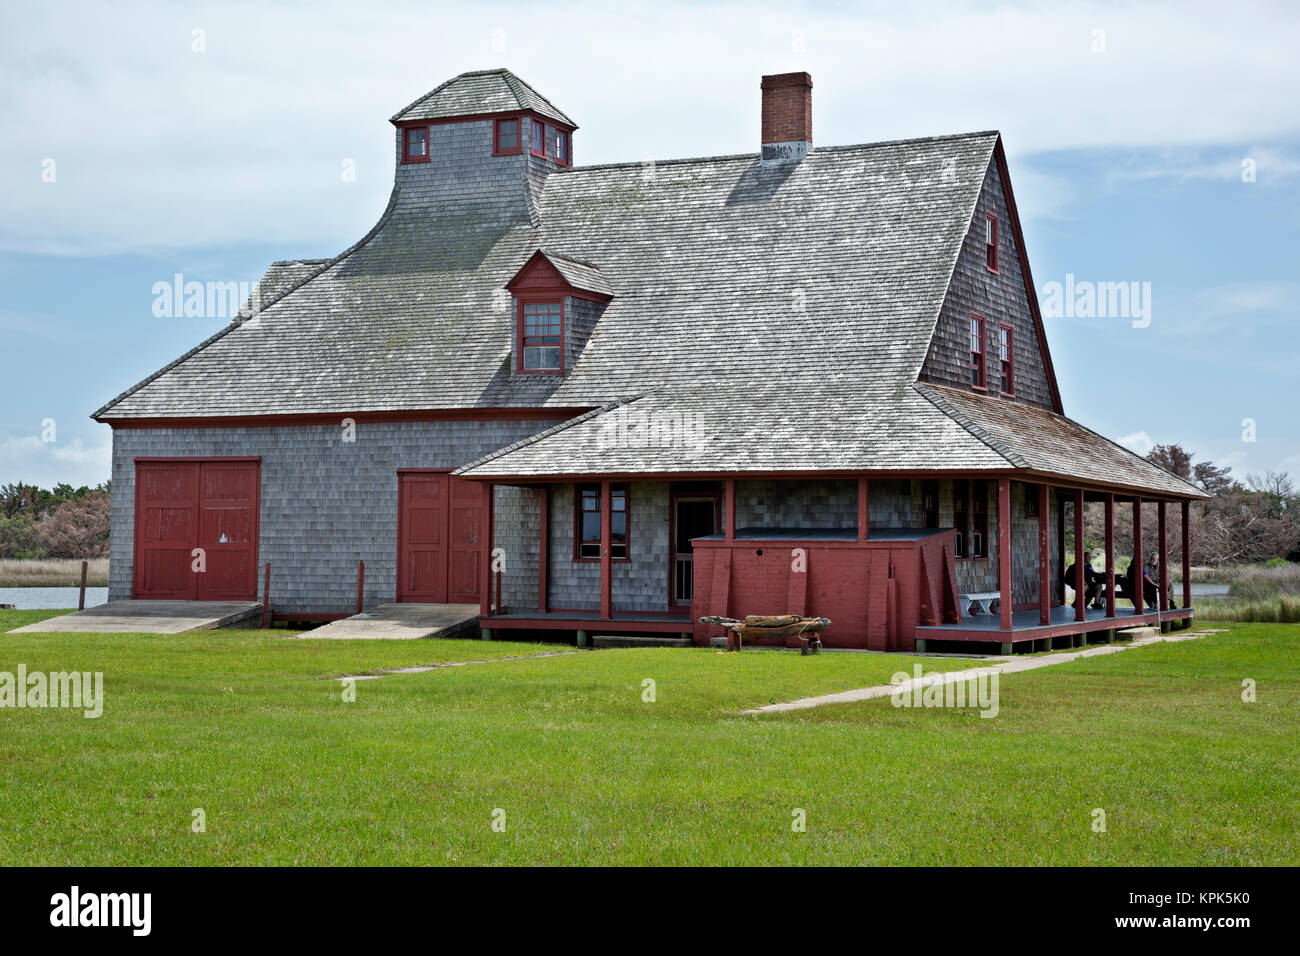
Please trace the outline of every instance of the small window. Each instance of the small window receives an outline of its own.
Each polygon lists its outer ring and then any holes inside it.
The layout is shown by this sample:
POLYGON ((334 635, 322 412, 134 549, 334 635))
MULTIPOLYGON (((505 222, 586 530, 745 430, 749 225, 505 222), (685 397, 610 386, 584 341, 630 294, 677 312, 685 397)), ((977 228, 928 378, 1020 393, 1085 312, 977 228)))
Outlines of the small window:
POLYGON ((533 120, 531 124, 531 150, 533 155, 544 157, 546 156, 545 143, 545 125, 539 121, 533 120))
POLYGON ((988 492, 987 483, 982 480, 972 481, 971 492, 971 503, 972 525, 970 545, 971 558, 988 558, 988 492))
POLYGON ((955 558, 968 558, 969 512, 969 482, 956 479, 953 483, 953 522, 955 530, 955 558))
POLYGON ((519 126, 520 120, 513 119, 498 119, 495 124, 494 155, 506 155, 517 154, 521 152, 519 126))
MULTIPOLYGON (((578 486, 576 517, 577 543, 575 558, 581 560, 599 560, 601 556, 601 485, 592 484, 578 486)), ((610 485, 610 514, 611 518, 610 537, 612 560, 628 560, 628 526, 629 516, 627 486, 620 484, 610 485)))
POLYGON ((429 162, 428 127, 408 127, 403 130, 403 163, 429 162))
POLYGON ((1014 396, 1014 354, 1013 331, 1009 326, 1003 325, 999 330, 1000 393, 1007 396, 1014 396))
POLYGON ((985 334, 985 319, 977 314, 972 314, 970 320, 970 379, 972 387, 978 389, 986 389, 985 334))
POLYGON ((555 158, 558 165, 565 166, 569 166, 571 161, 570 150, 570 134, 566 131, 557 129, 555 143, 555 158))
POLYGON ((994 273, 998 272, 998 220, 994 215, 988 214, 985 221, 986 227, 985 243, 986 247, 986 266, 988 270, 994 273))
POLYGON ((542 303, 522 303, 521 309, 520 351, 521 355, 521 372, 560 372, 562 368, 563 309, 561 301, 542 303))

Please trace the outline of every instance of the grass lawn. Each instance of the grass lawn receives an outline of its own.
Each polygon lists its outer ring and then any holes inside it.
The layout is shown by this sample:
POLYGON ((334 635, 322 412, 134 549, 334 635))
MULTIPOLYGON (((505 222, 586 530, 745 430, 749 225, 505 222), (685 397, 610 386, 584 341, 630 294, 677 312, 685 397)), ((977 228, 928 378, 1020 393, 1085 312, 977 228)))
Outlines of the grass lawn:
MULTIPOLYGON (((587 863, 1295 864, 1300 861, 1300 626, 1235 624, 1229 632, 1198 640, 1147 647, 1002 678, 999 715, 894 708, 887 699, 760 717, 738 715, 744 706, 879 683, 920 659, 907 656, 654 649, 614 650, 478 664, 357 682, 355 703, 343 703, 339 683, 319 678, 400 666, 554 651, 554 646, 459 641, 347 642, 286 638, 285 631, 176 635, 0 635, 0 671, 102 670, 107 700, 97 721, 71 710, 0 710, 0 864, 587 863), (1241 702, 1242 678, 1257 681, 1257 703, 1241 702), (806 810, 807 832, 791 832, 793 809, 806 810), (206 811, 206 833, 189 829, 195 807, 206 811), (1106 833, 1092 832, 1094 808, 1106 810, 1106 833), (656 702, 642 702, 644 678, 655 680, 656 702), (504 810, 505 832, 491 829, 496 809, 504 810)), ((49 612, 0 612, 1 632, 49 612)), ((953 669, 978 662, 926 659, 927 669, 953 669)))

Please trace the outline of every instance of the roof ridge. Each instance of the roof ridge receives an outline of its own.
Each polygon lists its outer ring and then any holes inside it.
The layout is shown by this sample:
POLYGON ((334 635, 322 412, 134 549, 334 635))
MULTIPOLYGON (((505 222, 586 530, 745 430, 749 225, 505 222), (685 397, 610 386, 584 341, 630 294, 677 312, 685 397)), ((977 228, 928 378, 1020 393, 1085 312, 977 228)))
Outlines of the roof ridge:
MULTIPOLYGON (((624 161, 598 164, 576 165, 556 169, 552 174, 570 175, 576 172, 631 167, 642 167, 651 162, 655 167, 696 163, 717 162, 761 158, 761 153, 724 154, 706 156, 624 161)), ((840 152, 965 139, 973 139, 990 136, 1000 136, 999 132, 995 130, 881 141, 855 144, 813 147, 809 154, 840 152)))
POLYGON ((268 302, 259 306, 248 318, 241 319, 237 316, 227 325, 174 360, 116 396, 91 415, 92 420, 97 420, 115 405, 186 361, 202 350, 225 336, 311 281, 368 243, 388 221, 396 207, 400 189, 395 183, 385 210, 374 226, 359 240, 331 259, 309 260, 314 263, 320 263, 320 267, 288 286, 268 302))

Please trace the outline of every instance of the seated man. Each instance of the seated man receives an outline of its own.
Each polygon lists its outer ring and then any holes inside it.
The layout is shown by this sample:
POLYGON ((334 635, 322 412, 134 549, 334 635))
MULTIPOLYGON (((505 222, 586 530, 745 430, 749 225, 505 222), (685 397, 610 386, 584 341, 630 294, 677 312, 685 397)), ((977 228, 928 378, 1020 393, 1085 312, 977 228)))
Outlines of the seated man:
MULTIPOLYGON (((1148 554, 1148 560, 1143 569, 1143 588, 1144 602, 1147 608, 1158 609, 1159 604, 1160 565, 1158 552, 1153 551, 1148 554)), ((1169 609, 1177 609, 1171 594, 1169 600, 1169 609)))
MULTIPOLYGON (((1084 569, 1085 593, 1085 605, 1095 608, 1102 608, 1104 600, 1105 573, 1096 571, 1093 563, 1103 552, 1097 551, 1092 554, 1084 569)), ((1062 584, 1061 593, 1061 601, 1065 604, 1065 597, 1064 590, 1066 585, 1073 587, 1075 583, 1075 569, 1072 563, 1066 570, 1062 584)))

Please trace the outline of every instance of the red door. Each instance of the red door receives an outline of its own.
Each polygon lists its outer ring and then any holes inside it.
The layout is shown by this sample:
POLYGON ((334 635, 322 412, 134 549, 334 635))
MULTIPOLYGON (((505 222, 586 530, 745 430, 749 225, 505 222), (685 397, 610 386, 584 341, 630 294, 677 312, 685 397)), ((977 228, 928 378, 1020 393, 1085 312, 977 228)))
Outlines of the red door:
POLYGON ((136 598, 202 600, 255 600, 260 467, 256 460, 228 459, 195 461, 137 461, 136 488, 135 567, 133 594, 136 598))
POLYGON ((446 603, 479 603, 480 528, 483 519, 482 488, 478 483, 451 479, 445 472, 399 471, 399 506, 397 600, 401 602, 446 603))

